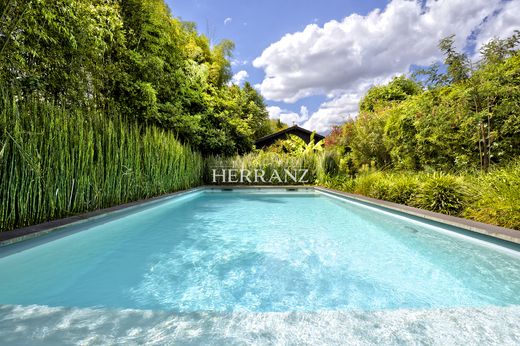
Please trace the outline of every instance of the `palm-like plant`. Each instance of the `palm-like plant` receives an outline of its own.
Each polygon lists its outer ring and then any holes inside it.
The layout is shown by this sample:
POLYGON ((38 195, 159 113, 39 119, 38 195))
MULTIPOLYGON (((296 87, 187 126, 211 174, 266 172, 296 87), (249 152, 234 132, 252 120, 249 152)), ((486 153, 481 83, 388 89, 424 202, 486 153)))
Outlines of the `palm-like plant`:
POLYGON ((300 156, 305 156, 311 154, 317 153, 323 151, 323 141, 319 141, 315 143, 315 135, 314 131, 311 135, 310 141, 308 144, 301 138, 295 135, 290 134, 288 138, 282 141, 282 145, 286 152, 300 156))

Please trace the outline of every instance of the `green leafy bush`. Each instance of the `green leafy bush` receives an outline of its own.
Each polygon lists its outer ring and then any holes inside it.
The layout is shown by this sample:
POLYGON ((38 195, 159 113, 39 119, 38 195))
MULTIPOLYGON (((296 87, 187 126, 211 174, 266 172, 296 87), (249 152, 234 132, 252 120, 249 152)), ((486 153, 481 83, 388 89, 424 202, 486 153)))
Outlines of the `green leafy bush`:
POLYGON ((316 181, 318 185, 347 192, 354 193, 451 215, 457 215, 482 222, 520 230, 520 161, 516 161, 502 168, 496 168, 487 173, 483 172, 470 172, 457 176, 440 173, 430 173, 405 171, 401 172, 367 171, 354 178, 344 174, 323 177, 316 181))
POLYGON ((384 172, 377 171, 375 172, 362 174, 357 177, 355 181, 354 192, 360 194, 370 197, 380 199, 387 199, 389 191, 389 185, 386 180, 384 172))
POLYGON ((341 190, 347 192, 353 192, 355 184, 355 180, 352 177, 344 175, 337 175, 335 176, 325 176, 321 177, 316 183, 320 186, 333 189, 341 190))
POLYGON ((419 186, 419 182, 416 176, 408 174, 377 171, 359 175, 356 179, 353 180, 354 192, 360 194, 374 198, 381 199, 397 203, 405 204, 410 202, 410 201, 417 192, 419 186))
POLYGON ((414 197, 418 190, 420 185, 419 180, 416 175, 408 174, 402 174, 397 173, 393 174, 386 175, 386 180, 389 186, 387 194, 386 199, 392 202, 402 204, 409 204, 414 197))
POLYGON ((443 213, 450 215, 459 215, 467 204, 469 195, 467 186, 461 178, 442 173, 435 173, 433 174, 424 176, 425 180, 419 187, 418 193, 413 197, 412 204, 415 206, 433 211, 443 213))
POLYGON ((322 155, 321 159, 321 163, 323 171, 324 174, 329 175, 335 175, 339 173, 340 166, 339 165, 339 159, 338 154, 334 151, 327 151, 322 155))
POLYGON ((520 230, 520 162, 516 162, 506 167, 494 170, 487 174, 483 173, 471 178, 470 182, 473 187, 472 191, 475 196, 473 203, 464 210, 464 216, 481 222, 497 224, 506 227, 520 230))

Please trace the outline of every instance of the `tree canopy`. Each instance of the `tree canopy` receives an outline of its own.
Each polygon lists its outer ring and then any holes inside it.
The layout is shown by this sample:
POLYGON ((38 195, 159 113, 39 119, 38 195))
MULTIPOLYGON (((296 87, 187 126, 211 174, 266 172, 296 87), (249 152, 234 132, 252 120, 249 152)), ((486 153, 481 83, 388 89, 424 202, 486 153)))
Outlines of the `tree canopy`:
POLYGON ((212 45, 207 37, 198 33, 195 25, 174 17, 163 0, 5 0, 0 6, 0 81, 20 91, 21 96, 34 95, 71 107, 83 107, 101 109, 116 109, 131 121, 156 124, 175 133, 181 141, 188 143, 205 154, 225 154, 243 153, 252 149, 254 139, 268 133, 271 127, 262 97, 247 83, 242 87, 230 83, 232 74, 230 60, 234 44, 228 40, 212 45))
POLYGON ((481 61, 470 63, 469 57, 453 48, 453 36, 443 39, 439 45, 445 56, 445 72, 441 72, 440 65, 431 65, 426 71, 427 79, 421 78, 413 79, 403 76, 395 78, 388 84, 371 88, 360 102, 360 113, 356 118, 333 130, 326 142, 329 147, 336 148, 355 168, 367 164, 382 168, 441 170, 448 171, 478 168, 486 170, 491 165, 510 161, 520 155, 520 55, 518 51, 520 36, 518 32, 506 39, 494 39, 481 48, 481 61))

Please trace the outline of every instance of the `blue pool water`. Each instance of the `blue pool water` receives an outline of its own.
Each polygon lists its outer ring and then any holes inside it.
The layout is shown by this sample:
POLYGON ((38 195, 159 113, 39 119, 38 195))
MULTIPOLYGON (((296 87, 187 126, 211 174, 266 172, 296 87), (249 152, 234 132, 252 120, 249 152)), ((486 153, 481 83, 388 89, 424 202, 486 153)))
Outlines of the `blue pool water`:
POLYGON ((474 308, 520 305, 520 259, 517 251, 471 239, 438 227, 316 192, 211 192, 207 191, 167 200, 126 215, 115 215, 73 226, 81 232, 62 232, 43 238, 0 248, 0 304, 28 306, 32 304, 65 307, 91 307, 145 309, 183 313, 211 311, 216 312, 306 312, 329 311, 372 311, 404 309, 474 308))

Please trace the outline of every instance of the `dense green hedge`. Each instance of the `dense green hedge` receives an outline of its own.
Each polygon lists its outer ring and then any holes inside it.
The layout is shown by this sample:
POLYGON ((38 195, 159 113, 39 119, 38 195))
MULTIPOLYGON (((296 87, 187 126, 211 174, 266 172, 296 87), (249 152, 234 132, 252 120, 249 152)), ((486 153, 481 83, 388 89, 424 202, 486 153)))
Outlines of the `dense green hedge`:
POLYGON ((198 185, 202 182, 203 160, 200 154, 181 144, 173 134, 153 126, 130 124, 116 115, 109 115, 97 111, 69 112, 50 103, 32 99, 16 103, 15 98, 4 93, 0 101, 0 229, 4 231, 82 212, 124 203, 198 185))
POLYGON ((478 221, 520 230, 520 160, 505 167, 492 169, 489 173, 482 172, 466 173, 457 174, 416 172, 409 171, 399 172, 373 171, 363 172, 354 178, 347 175, 323 176, 319 179, 318 184, 328 187, 376 198, 417 207, 451 215, 461 216, 478 221))

